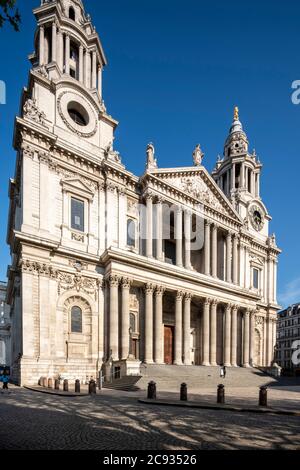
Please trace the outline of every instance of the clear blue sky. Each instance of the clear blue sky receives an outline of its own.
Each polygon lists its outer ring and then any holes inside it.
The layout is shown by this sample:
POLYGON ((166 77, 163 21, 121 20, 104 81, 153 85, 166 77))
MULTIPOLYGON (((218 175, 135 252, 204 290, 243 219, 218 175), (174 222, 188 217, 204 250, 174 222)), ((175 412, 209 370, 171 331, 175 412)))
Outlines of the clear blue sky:
MULTIPOLYGON (((282 2, 263 0, 226 0, 116 0, 112 2, 85 0, 86 10, 91 14, 101 38, 109 63, 104 76, 104 97, 109 113, 120 121, 115 144, 128 168, 139 175, 144 169, 146 143, 154 141, 161 167, 190 165, 192 151, 196 143, 200 142, 206 154, 204 164, 211 171, 218 153, 222 153, 225 139, 231 123, 234 104, 239 106, 241 118, 250 141, 251 148, 255 148, 264 166, 262 180, 262 196, 273 218, 271 230, 276 232, 278 244, 283 250, 279 267, 279 300, 285 305, 300 300, 299 199, 300 147, 299 133, 300 123, 300 107, 291 103, 291 83, 300 78, 299 29, 300 2, 289 0, 282 2)), ((23 20, 21 33, 14 33, 6 26, 0 33, 0 50, 1 56, 0 79, 7 83, 7 105, 0 107, 1 175, 0 278, 5 280, 6 266, 9 262, 9 252, 5 242, 8 203, 7 194, 8 180, 14 173, 15 154, 12 145, 14 116, 18 113, 20 92, 27 83, 28 62, 27 55, 32 52, 35 23, 31 10, 39 4, 39 0, 18 0, 23 20)))

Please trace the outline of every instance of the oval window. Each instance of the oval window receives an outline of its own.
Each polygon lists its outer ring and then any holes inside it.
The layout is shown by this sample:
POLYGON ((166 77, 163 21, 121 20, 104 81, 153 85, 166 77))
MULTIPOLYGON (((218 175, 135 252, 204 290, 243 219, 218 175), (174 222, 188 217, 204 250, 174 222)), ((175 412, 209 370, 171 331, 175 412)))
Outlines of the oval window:
POLYGON ((89 123, 89 117, 88 113, 84 107, 80 104, 76 102, 70 102, 68 105, 68 111, 69 115, 73 121, 74 122, 78 125, 84 127, 88 125, 89 123))

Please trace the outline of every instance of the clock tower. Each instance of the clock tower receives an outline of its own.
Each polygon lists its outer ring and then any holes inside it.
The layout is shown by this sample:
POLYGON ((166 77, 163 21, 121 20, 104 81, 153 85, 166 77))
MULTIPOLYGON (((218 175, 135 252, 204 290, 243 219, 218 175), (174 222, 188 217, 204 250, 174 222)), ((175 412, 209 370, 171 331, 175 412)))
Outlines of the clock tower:
POLYGON ((234 118, 227 138, 225 142, 223 160, 219 156, 213 176, 218 185, 234 206, 241 217, 245 226, 255 237, 264 240, 269 236, 269 222, 271 219, 266 208, 261 199, 260 194, 260 178, 262 165, 255 151, 249 153, 249 142, 239 117, 239 110, 236 106, 234 110, 234 118))

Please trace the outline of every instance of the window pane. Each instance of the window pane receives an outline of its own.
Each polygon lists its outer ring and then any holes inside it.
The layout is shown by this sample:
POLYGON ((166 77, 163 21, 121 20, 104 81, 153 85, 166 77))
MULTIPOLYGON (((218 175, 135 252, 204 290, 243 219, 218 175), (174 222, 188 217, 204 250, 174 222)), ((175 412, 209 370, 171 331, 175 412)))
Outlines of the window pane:
POLYGON ((259 287, 259 271, 256 269, 254 269, 253 272, 253 287, 256 289, 260 288, 259 287))
POLYGON ((74 333, 82 333, 82 312, 80 308, 78 307, 73 307, 71 311, 71 332, 74 333))
POLYGON ((79 231, 84 232, 84 202, 81 201, 73 198, 71 200, 71 228, 79 231))

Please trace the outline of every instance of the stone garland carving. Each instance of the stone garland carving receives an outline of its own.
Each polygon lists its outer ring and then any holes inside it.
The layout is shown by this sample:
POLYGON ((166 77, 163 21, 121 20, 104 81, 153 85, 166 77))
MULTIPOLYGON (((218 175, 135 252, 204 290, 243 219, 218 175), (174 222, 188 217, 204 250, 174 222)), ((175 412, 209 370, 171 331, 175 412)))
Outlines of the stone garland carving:
POLYGON ((27 272, 41 275, 48 276, 51 278, 56 278, 57 276, 57 271, 52 267, 46 264, 28 260, 23 260, 21 263, 21 268, 22 272, 27 272))
POLYGON ((39 110, 36 100, 34 99, 29 98, 25 103, 23 107, 23 116, 24 118, 35 122, 44 126, 45 126, 45 121, 46 117, 45 113, 39 110))

